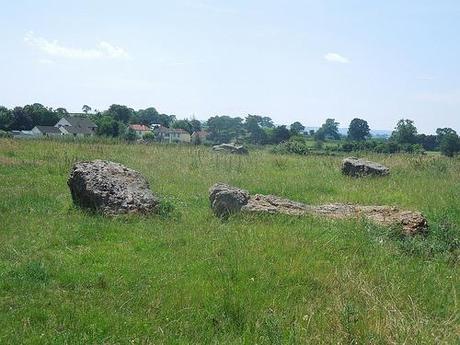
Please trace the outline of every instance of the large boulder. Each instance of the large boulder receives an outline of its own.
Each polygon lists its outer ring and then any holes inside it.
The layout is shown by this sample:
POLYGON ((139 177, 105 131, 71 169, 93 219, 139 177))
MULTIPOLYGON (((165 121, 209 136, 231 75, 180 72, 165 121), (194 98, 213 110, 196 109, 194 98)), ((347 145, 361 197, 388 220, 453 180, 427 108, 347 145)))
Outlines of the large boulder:
POLYGON ((388 168, 381 164, 353 157, 349 157, 342 161, 342 173, 349 176, 358 177, 370 175, 377 176, 385 176, 389 174, 389 168, 388 168))
POLYGON ((95 161, 77 162, 72 168, 67 182, 71 192, 74 203, 82 207, 96 211, 106 215, 113 215, 129 213, 139 213, 146 214, 155 211, 160 201, 153 194, 149 187, 148 181, 138 172, 117 163, 101 160, 93 160, 95 161))
POLYGON ((217 145, 213 146, 213 150, 215 151, 232 153, 237 154, 248 154, 248 150, 244 147, 243 146, 239 146, 232 144, 219 144, 221 145, 217 145))
POLYGON ((227 218, 231 214, 236 213, 241 211, 242 207, 248 203, 249 197, 249 193, 245 190, 234 187, 221 183, 217 183, 210 188, 209 193, 209 197, 212 209, 216 216, 223 218, 227 218))

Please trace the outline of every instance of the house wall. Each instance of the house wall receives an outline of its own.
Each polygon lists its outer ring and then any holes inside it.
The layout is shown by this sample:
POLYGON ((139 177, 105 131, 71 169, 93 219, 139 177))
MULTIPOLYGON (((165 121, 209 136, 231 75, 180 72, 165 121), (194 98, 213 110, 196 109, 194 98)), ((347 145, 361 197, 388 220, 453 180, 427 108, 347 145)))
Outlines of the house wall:
POLYGON ((34 127, 31 131, 33 135, 40 136, 59 136, 63 134, 61 133, 48 133, 46 134, 42 132, 36 127, 34 127))
POLYGON ((61 118, 56 124, 55 127, 60 127, 67 126, 71 126, 71 125, 65 118, 61 118))
POLYGON ((186 142, 190 143, 191 142, 191 138, 190 134, 186 133, 182 133, 181 135, 180 133, 180 141, 182 142, 186 142))
POLYGON ((33 135, 38 135, 36 136, 40 135, 43 135, 43 133, 36 127, 34 127, 31 131, 33 135))

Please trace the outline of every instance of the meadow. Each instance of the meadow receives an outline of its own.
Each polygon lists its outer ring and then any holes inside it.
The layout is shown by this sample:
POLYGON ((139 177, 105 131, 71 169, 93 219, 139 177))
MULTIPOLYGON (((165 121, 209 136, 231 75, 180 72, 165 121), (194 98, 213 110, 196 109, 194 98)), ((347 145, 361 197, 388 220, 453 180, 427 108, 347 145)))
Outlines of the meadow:
POLYGON ((0 139, 0 344, 410 344, 454 344, 460 341, 460 311, 458 297, 460 293, 460 159, 429 155, 371 155, 365 156, 391 167, 391 175, 384 178, 353 179, 340 175, 340 156, 309 156, 277 155, 261 150, 252 150, 248 156, 219 155, 204 146, 151 145, 0 139), (236 215, 224 222, 214 217, 209 207, 208 188, 216 182, 224 182, 247 189, 252 193, 273 194, 311 204, 335 202, 398 206, 421 211, 428 218, 430 229, 425 237, 404 238, 394 229, 381 228, 363 220, 334 220, 318 218, 259 215, 236 215), (66 182, 70 168, 76 160, 107 159, 127 165, 146 176, 154 192, 163 198, 164 211, 161 215, 109 218, 92 214, 73 206, 66 182))

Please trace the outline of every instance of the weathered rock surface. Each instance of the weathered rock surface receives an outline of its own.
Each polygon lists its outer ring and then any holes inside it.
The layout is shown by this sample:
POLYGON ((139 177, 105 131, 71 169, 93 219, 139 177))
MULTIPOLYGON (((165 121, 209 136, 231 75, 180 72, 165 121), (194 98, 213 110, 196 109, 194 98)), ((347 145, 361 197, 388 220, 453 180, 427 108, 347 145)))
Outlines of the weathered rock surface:
POLYGON ((107 215, 114 215, 128 213, 139 213, 146 214, 154 211, 160 202, 153 194, 146 179, 138 172, 117 163, 101 160, 95 160, 86 162, 79 162, 74 165, 71 171, 67 182, 71 192, 74 203, 82 207, 94 210, 107 215))
POLYGON ((222 183, 218 183, 211 187, 209 191, 209 198, 211 203, 211 207, 217 217, 225 218, 234 213, 240 212, 242 207, 248 203, 249 197, 249 193, 245 190, 230 186, 222 183))
POLYGON ((213 150, 216 151, 232 153, 237 154, 248 154, 248 150, 244 147, 231 144, 219 144, 221 145, 217 145, 213 146, 213 150))
POLYGON ((377 176, 385 176, 389 174, 389 168, 388 168, 381 164, 353 157, 349 157, 342 161, 342 173, 349 176, 358 177, 370 175, 377 176))
POLYGON ((395 207, 387 206, 364 206, 349 204, 345 204, 309 205, 297 202, 271 195, 263 195, 257 194, 252 196, 246 191, 226 185, 217 184, 210 189, 210 197, 212 208, 217 215, 222 214, 216 211, 216 205, 224 204, 225 205, 230 204, 232 212, 226 213, 226 215, 240 211, 250 213, 255 213, 284 214, 297 216, 308 215, 322 216, 335 219, 356 218, 362 217, 382 226, 401 226, 404 234, 409 235, 413 235, 425 232, 427 228, 427 222, 425 217, 419 212, 401 210, 395 207))

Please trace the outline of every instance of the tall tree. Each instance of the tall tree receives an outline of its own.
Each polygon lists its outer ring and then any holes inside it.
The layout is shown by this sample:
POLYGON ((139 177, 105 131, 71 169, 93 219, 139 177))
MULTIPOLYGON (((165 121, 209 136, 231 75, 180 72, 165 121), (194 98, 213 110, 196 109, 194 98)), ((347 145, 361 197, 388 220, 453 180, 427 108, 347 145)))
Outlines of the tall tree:
POLYGON ((289 139, 291 134, 290 132, 285 125, 281 125, 283 126, 278 126, 273 129, 271 133, 270 142, 275 143, 273 144, 278 144, 289 139))
POLYGON ((88 114, 92 109, 91 107, 85 104, 85 105, 82 106, 82 111, 86 114, 88 114))
POLYGON ((60 117, 58 113, 54 112, 51 108, 48 108, 39 103, 35 103, 31 105, 27 105, 23 107, 23 112, 31 118, 32 122, 32 127, 38 125, 49 126, 53 126, 58 122, 60 117))
POLYGON ((454 131, 443 135, 440 144, 440 150, 442 154, 448 156, 448 157, 452 157, 459 152, 460 152, 460 139, 458 135, 454 131))
POLYGON ((202 130, 202 126, 201 121, 200 121, 196 119, 192 119, 191 121, 190 119, 190 123, 192 127, 192 131, 195 132, 201 131, 202 130))
POLYGON ((263 116, 260 123, 261 127, 266 128, 273 128, 275 127, 273 121, 270 117, 265 116, 264 118, 263 116))
POLYGON ((392 140, 400 144, 415 144, 417 141, 417 129, 415 126, 414 121, 407 119, 402 119, 398 121, 395 129, 392 134, 391 137, 392 140))
POLYGON ((0 129, 3 130, 9 130, 11 125, 13 121, 13 115, 11 111, 5 107, 4 106, 0 106, 0 129))
POLYGON ((142 124, 149 126, 153 124, 161 124, 165 127, 165 124, 161 123, 160 120, 159 114, 155 108, 154 107, 150 107, 146 109, 142 109, 137 112, 138 118, 139 123, 142 124))
POLYGON ((119 121, 125 124, 129 122, 131 116, 134 112, 134 110, 123 105, 113 104, 108 108, 107 115, 111 116, 114 120, 119 121))
POLYGON ((350 123, 348 130, 348 135, 349 139, 358 141, 362 141, 366 139, 370 136, 370 129, 368 124, 365 120, 357 118, 354 118, 350 123))
POLYGON ((24 111, 22 107, 15 107, 12 112, 12 117, 13 117, 11 125, 10 124, 10 129, 15 130, 29 130, 33 128, 33 122, 31 117, 25 112, 24 111))
POLYGON ((340 135, 338 129, 339 123, 335 121, 335 119, 330 118, 325 120, 325 122, 316 133, 315 137, 319 139, 320 140, 328 139, 332 139, 336 140, 340 139, 340 135))
POLYGON ((247 139, 250 143, 255 144, 262 144, 266 142, 267 136, 264 130, 261 125, 264 121, 262 117, 257 115, 249 115, 249 113, 245 119, 244 127, 248 133, 248 137, 247 139))
POLYGON ((445 135, 451 134, 455 134, 456 136, 457 132, 454 129, 450 128, 438 128, 436 131, 437 139, 438 137, 438 142, 440 143, 445 135))
POLYGON ((207 122, 209 134, 208 139, 216 143, 228 143, 239 138, 242 134, 243 130, 243 126, 242 119, 238 117, 234 118, 227 116, 215 116, 210 118, 209 118, 207 122))
POLYGON ((296 121, 290 125, 290 130, 292 135, 297 135, 302 134, 305 129, 305 128, 300 122, 296 121))

